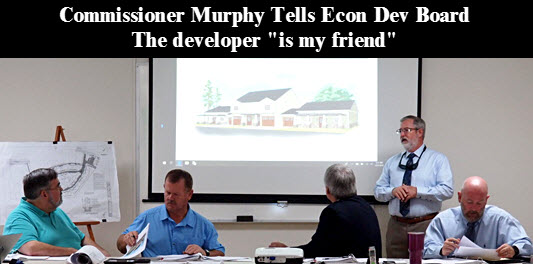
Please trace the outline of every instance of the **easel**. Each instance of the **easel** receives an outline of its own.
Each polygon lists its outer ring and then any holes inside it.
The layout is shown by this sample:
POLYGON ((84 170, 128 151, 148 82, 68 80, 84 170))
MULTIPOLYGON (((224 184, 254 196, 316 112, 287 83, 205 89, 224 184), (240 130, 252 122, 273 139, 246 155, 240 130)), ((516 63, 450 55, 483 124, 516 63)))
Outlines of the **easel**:
MULTIPOLYGON (((95 240, 95 239, 92 228, 92 225, 96 225, 100 223, 99 221, 87 221, 85 222, 74 222, 74 224, 78 226, 82 225, 86 225, 90 237, 94 242, 95 240)), ((62 126, 57 126, 54 140, 56 142, 60 141, 60 137, 62 140, 62 141, 66 141, 62 126)))

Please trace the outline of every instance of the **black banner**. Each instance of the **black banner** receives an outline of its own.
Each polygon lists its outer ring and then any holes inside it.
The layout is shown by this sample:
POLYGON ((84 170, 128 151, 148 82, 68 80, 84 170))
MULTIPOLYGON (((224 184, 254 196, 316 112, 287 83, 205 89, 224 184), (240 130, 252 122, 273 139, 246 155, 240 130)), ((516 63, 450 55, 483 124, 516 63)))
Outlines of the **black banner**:
POLYGON ((58 1, 19 1, 2 6, 0 20, 3 36, 0 41, 1 57, 531 57, 532 53, 529 42, 530 23, 528 9, 516 1, 498 2, 467 0, 391 0, 257 1, 236 0, 226 1, 202 0, 150 1, 58 1))

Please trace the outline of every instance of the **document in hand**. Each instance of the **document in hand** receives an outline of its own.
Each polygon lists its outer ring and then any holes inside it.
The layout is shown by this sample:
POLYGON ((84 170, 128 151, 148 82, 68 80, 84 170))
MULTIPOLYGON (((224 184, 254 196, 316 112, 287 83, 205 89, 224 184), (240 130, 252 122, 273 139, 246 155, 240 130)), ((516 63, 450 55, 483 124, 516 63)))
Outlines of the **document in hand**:
POLYGON ((481 258, 485 260, 490 260, 492 261, 497 260, 501 260, 497 253, 495 249, 485 249, 480 247, 465 236, 460 239, 459 248, 455 251, 454 256, 459 257, 477 258, 481 258))
POLYGON ((75 264, 98 264, 103 263, 103 261, 107 258, 95 247, 90 245, 86 245, 81 248, 76 252, 71 255, 70 256, 67 260, 68 263, 75 264))
POLYGON ((137 241, 136 239, 136 244, 132 246, 126 246, 127 251, 126 254, 118 258, 119 259, 131 258, 136 257, 141 255, 141 254, 144 250, 146 246, 149 228, 150 224, 148 223, 147 225, 141 232, 138 236, 137 241))

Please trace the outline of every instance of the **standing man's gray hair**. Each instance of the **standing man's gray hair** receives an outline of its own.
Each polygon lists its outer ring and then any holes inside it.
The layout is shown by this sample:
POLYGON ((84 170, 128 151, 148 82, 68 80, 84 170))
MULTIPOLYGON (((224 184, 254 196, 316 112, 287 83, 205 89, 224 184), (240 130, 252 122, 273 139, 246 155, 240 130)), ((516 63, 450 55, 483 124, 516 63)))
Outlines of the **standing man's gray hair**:
POLYGON ((416 116, 410 115, 403 117, 400 121, 400 122, 404 122, 404 121, 409 119, 413 120, 413 124, 416 129, 422 129, 423 131, 422 139, 426 138, 425 137, 426 131, 426 125, 425 121, 421 118, 416 116))
POLYGON ((348 198, 357 194, 356 187, 356 181, 355 176, 353 170, 346 166, 341 164, 333 164, 326 170, 324 178, 324 182, 326 186, 334 197, 338 199, 348 198))

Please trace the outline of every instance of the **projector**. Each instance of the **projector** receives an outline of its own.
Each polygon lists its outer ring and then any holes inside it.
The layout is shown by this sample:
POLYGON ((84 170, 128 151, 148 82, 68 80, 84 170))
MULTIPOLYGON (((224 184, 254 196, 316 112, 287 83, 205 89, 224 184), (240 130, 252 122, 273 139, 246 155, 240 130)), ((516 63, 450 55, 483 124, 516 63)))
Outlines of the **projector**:
POLYGON ((258 264, 270 263, 293 264, 303 264, 303 250, 299 248, 282 248, 276 247, 278 248, 257 248, 255 252, 255 263, 258 264))

